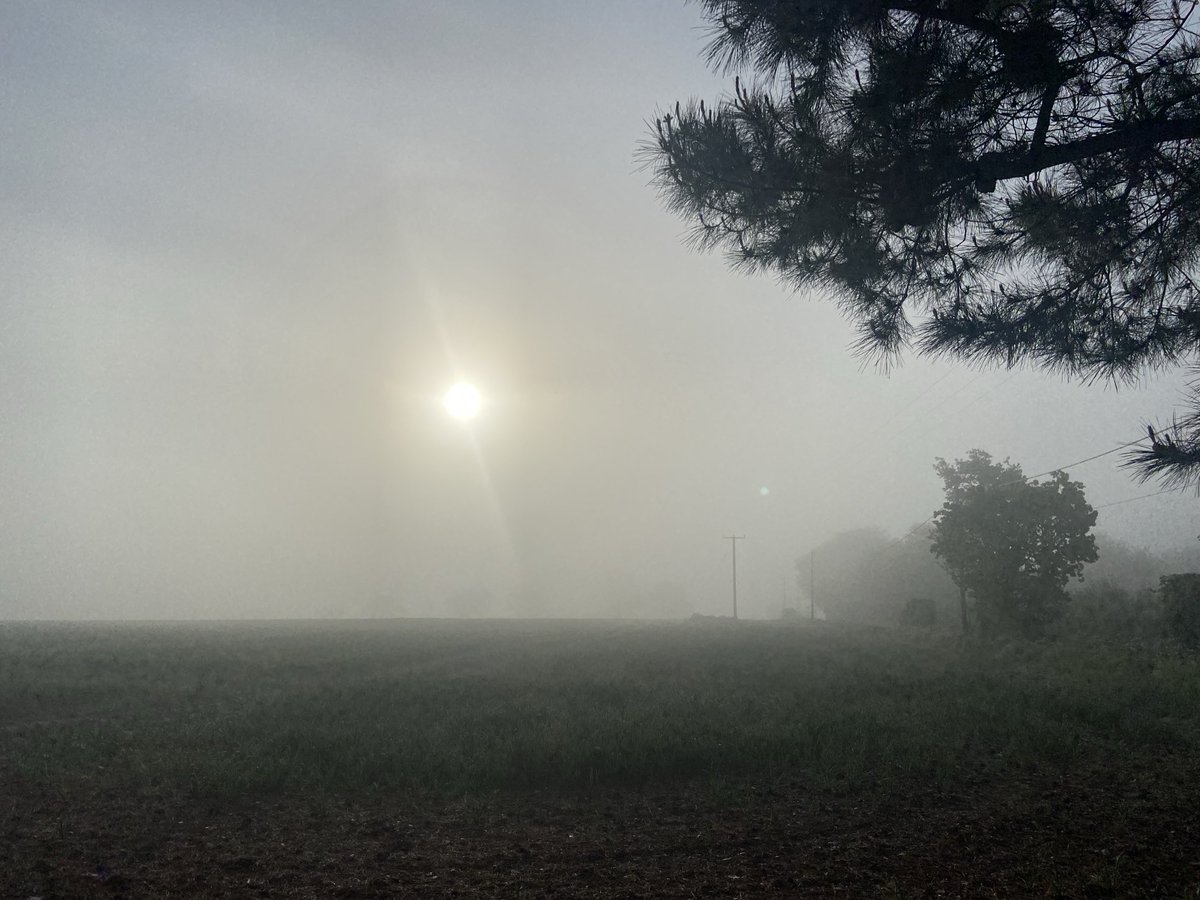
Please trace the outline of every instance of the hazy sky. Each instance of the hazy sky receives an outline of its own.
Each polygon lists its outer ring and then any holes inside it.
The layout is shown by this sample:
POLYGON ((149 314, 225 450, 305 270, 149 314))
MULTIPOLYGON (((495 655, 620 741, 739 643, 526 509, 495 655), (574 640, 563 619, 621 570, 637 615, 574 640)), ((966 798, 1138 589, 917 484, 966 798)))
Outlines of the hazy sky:
MULTIPOLYGON (((720 258, 687 249, 687 225, 664 211, 634 155, 657 108, 724 89, 700 59, 705 37, 698 7, 669 0, 612 2, 82 3, 9 1, 0 6, 0 616, 241 616, 438 614, 479 610, 604 614, 614 599, 685 592, 691 609, 718 613, 729 604, 729 533, 747 535, 739 550, 743 612, 773 615, 792 584, 792 560, 838 530, 875 524, 899 536, 941 503, 932 461, 979 447, 1040 473, 1139 436, 1144 419, 1170 416, 1186 379, 1179 371, 1116 393, 1031 372, 982 371, 913 359, 885 375, 849 352, 853 334, 831 305, 728 270, 720 258), (486 397, 484 413, 467 427, 445 415, 439 397, 459 376, 474 380, 486 397)), ((1101 529, 1138 545, 1172 547, 1195 541, 1197 499, 1184 493, 1101 509, 1101 529)), ((1132 482, 1115 454, 1071 470, 1097 506, 1156 491, 1132 482)))

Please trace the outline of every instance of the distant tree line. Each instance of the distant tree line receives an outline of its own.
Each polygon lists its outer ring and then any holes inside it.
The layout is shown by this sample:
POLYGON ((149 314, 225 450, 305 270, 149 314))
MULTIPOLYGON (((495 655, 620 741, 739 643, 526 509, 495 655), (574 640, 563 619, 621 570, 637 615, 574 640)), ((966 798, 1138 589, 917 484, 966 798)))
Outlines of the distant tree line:
POLYGON ((797 576, 803 591, 812 591, 816 606, 829 619, 972 632, 984 637, 1014 636, 1039 639, 1068 635, 1121 640, 1156 640, 1164 637, 1188 646, 1200 646, 1200 575, 1177 573, 1200 572, 1200 549, 1159 556, 1092 532, 1097 516, 1085 497, 1082 484, 1057 471, 1043 480, 1025 478, 1018 464, 994 461, 985 451, 977 450, 952 463, 939 459, 934 467, 945 483, 946 501, 928 522, 899 540, 874 527, 842 532, 797 559, 797 576))

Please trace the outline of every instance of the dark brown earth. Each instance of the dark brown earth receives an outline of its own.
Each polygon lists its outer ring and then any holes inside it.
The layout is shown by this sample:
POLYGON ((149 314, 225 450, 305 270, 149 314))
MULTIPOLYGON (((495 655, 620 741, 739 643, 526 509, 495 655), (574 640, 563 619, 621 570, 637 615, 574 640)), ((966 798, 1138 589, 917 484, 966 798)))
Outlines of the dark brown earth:
POLYGON ((0 796, 0 894, 18 898, 111 897, 580 897, 1200 897, 1200 821, 1195 760, 1168 758, 1142 766, 1054 775, 1034 773, 934 790, 856 785, 841 791, 792 785, 601 792, 575 796, 502 795, 453 802, 369 797, 357 802, 309 798, 214 803, 101 798, 84 801, 27 790, 0 796))

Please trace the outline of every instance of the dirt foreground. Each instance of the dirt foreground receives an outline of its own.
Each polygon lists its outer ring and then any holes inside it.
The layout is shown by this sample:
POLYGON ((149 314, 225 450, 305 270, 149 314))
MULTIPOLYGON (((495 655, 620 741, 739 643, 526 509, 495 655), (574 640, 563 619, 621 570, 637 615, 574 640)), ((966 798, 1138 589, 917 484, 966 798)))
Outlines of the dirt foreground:
POLYGON ((8 797, 0 811, 0 894, 14 898, 133 897, 579 897, 1167 897, 1200 896, 1200 819, 1190 762, 1174 760, 1179 780, 1160 771, 1144 782, 1127 774, 1032 775, 1002 784, 982 782, 939 791, 877 792, 859 783, 850 791, 812 791, 795 784, 729 789, 611 792, 569 797, 495 795, 480 799, 430 802, 372 797, 359 802, 300 799, 214 804, 97 799, 87 803, 46 796, 8 797))

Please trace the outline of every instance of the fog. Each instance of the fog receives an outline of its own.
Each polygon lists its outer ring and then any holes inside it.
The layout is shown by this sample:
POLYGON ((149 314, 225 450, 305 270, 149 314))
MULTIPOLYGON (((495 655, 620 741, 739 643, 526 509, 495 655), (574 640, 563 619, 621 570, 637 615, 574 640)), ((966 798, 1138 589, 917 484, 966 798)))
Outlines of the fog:
MULTIPOLYGON (((831 303, 730 271, 721 258, 689 250, 686 224, 665 212, 635 154, 658 107, 725 89, 705 66, 700 8, 675 2, 308 4, 10 3, 0 8, 2 108, 0 342, 0 617, 677 616, 730 611, 730 534, 738 534, 739 612, 760 618, 807 598, 794 561, 843 530, 872 527, 898 539, 941 504, 933 462, 979 447, 1034 474, 1090 457, 1139 436, 1144 420, 1170 418, 1188 373, 1170 371, 1132 386, 1079 385, 1037 372, 979 369, 914 357, 886 372, 853 355, 853 333, 831 303), (459 378, 478 385, 484 408, 468 423, 447 415, 440 397, 459 378)), ((1133 482, 1115 454, 1069 469, 1100 512, 1099 529, 1119 542, 1164 552, 1196 544, 1196 497, 1133 482)))

